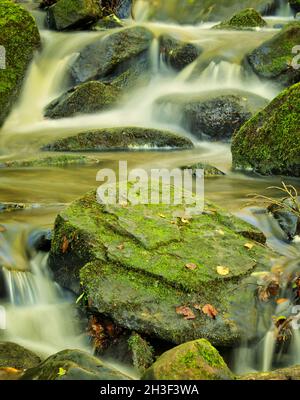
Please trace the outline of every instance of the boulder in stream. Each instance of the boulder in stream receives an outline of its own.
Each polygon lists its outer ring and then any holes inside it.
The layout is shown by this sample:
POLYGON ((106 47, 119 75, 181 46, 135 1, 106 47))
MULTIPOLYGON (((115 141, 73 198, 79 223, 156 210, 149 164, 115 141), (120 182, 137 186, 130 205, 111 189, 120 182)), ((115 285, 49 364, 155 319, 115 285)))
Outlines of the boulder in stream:
POLYGON ((300 366, 292 366, 290 367, 284 368, 268 372, 263 372, 251 373, 244 375, 241 376, 237 379, 242 380, 259 380, 283 381, 300 380, 300 366))
POLYGON ((55 142, 45 145, 41 150, 52 151, 109 151, 155 149, 190 149, 194 147, 192 141, 185 137, 170 132, 150 128, 132 127, 119 127, 115 128, 106 128, 79 133, 79 134, 55 141, 55 142))
POLYGON ((25 370, 37 366, 41 361, 39 357, 31 351, 26 349, 23 347, 17 344, 9 342, 0 342, 0 368, 13 368, 19 370, 25 370))
POLYGON ((217 350, 205 339, 199 339, 197 340, 182 344, 164 353, 145 373, 142 378, 144 380, 230 380, 234 379, 234 376, 217 350))
POLYGON ((182 166, 181 168, 184 169, 190 169, 193 176, 196 177, 197 175, 197 170, 204 170, 204 176, 206 177, 210 177, 225 176, 226 174, 222 171, 215 167, 207 163, 197 163, 195 164, 182 166))
POLYGON ((251 169, 261 174, 266 175, 272 174, 277 175, 286 175, 300 177, 300 127, 299 123, 300 107, 300 82, 282 92, 263 110, 254 116, 251 120, 247 121, 233 137, 232 145, 233 165, 235 169, 251 169))
POLYGON ((300 40, 300 22, 294 22, 287 25, 275 36, 254 50, 246 57, 245 62, 250 64, 251 67, 256 74, 265 79, 272 80, 284 86, 289 86, 300 81, 300 68, 295 68, 294 63, 298 65, 295 59, 297 53, 293 52, 294 47, 299 46, 300 40))
POLYGON ((155 115, 159 118, 166 122, 175 121, 198 138, 199 139, 208 138, 214 140, 222 140, 231 138, 234 131, 238 129, 258 111, 266 106, 267 101, 259 96, 247 92, 236 90, 223 90, 221 91, 212 91, 193 94, 185 94, 177 93, 159 98, 156 102, 155 115))
POLYGON ((252 8, 248 8, 235 14, 228 20, 221 23, 214 27, 214 29, 220 29, 241 30, 245 30, 259 27, 261 28, 266 26, 267 24, 266 22, 256 10, 252 8))
MULTIPOLYGON (((49 261, 55 279, 62 286, 71 290, 78 295, 85 293, 87 299, 95 311, 112 319, 116 325, 141 334, 178 344, 201 337, 210 340, 213 345, 228 346, 235 344, 240 338, 240 331, 235 321, 230 318, 231 304, 245 290, 244 283, 246 278, 257 269, 268 269, 269 260, 274 256, 263 244, 254 241, 250 251, 245 244, 257 239, 264 243, 265 238, 261 232, 230 214, 207 202, 204 213, 188 217, 185 205, 165 205, 161 204, 137 205, 128 204, 106 205, 98 203, 95 191, 91 191, 59 214, 56 220, 49 261), (219 274, 220 266, 225 266, 219 274)), ((170 186, 163 186, 161 190, 170 189, 170 186)))
POLYGON ((28 66, 33 57, 35 50, 40 46, 40 38, 38 30, 33 17, 24 9, 20 5, 16 4, 9 0, 1 0, 0 5, 0 127, 17 100, 28 66))

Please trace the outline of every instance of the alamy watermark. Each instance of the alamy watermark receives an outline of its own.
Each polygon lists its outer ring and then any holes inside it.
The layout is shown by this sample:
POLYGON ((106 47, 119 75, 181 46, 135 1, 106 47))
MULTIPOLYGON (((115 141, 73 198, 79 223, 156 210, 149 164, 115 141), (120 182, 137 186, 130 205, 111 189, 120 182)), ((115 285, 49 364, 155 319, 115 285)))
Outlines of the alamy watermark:
POLYGON ((171 170, 165 168, 159 169, 152 169, 149 171, 140 168, 136 169, 128 170, 127 161, 120 161, 117 173, 111 169, 102 169, 98 171, 96 178, 97 182, 104 182, 97 188, 97 201, 102 204, 109 205, 114 205, 118 204, 123 205, 155 204, 174 205, 186 205, 186 213, 195 214, 201 214, 204 209, 204 170, 200 169, 195 170, 178 168, 171 170))

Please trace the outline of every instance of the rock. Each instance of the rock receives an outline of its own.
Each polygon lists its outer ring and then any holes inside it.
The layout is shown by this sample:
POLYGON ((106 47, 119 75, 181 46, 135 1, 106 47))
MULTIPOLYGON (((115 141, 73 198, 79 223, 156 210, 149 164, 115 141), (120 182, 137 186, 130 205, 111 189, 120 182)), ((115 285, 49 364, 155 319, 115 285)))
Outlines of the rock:
POLYGON ((16 102, 29 64, 33 57, 35 50, 40 46, 40 38, 38 29, 32 16, 24 9, 19 5, 7 0, 1 0, 0 5, 0 97, 0 127, 9 113, 12 107, 16 102))
POLYGON ((90 114, 99 112, 114 107, 120 98, 120 91, 116 86, 95 81, 91 81, 73 88, 48 105, 45 112, 45 117, 54 119, 65 118, 80 114, 90 114))
POLYGON ((56 3, 59 0, 41 0, 39 5, 40 7, 40 8, 44 9, 49 7, 56 3))
POLYGON ((234 376, 227 366, 220 354, 206 339, 199 339, 197 340, 182 344, 166 352, 153 364, 151 368, 146 371, 142 378, 144 380, 230 380, 234 379, 234 376))
POLYGON ((173 94, 159 98, 156 103, 157 106, 155 112, 156 116, 164 121, 168 122, 176 120, 181 126, 195 135, 198 139, 209 138, 215 140, 229 139, 235 131, 241 127, 253 114, 264 107, 268 103, 265 99, 253 94, 237 90, 224 90, 220 91, 212 91, 195 94, 173 94))
MULTIPOLYGON (((268 208, 268 210, 274 217, 278 222, 279 225, 283 231, 287 236, 288 240, 294 240, 295 236, 300 235, 300 217, 296 214, 297 210, 295 209, 295 205, 291 199, 286 199, 282 202, 282 206, 275 204, 271 204, 268 208), (295 213, 292 212, 291 209, 294 209, 295 213)), ((298 197, 298 201, 300 205, 300 197, 298 197)))
POLYGON ((112 14, 104 17, 96 23, 93 27, 94 30, 103 30, 110 29, 119 28, 124 26, 122 22, 116 15, 112 14))
POLYGON ((300 366, 294 366, 290 367, 276 370, 269 372, 264 372, 252 373, 240 376, 238 379, 241 380, 274 380, 272 381, 281 380, 285 380, 289 381, 294 380, 300 380, 300 366))
POLYGON ((82 83, 91 80, 96 80, 111 76, 114 78, 129 69, 132 64, 142 59, 145 63, 148 58, 148 53, 153 37, 152 33, 144 27, 130 27, 106 36, 84 48, 80 53, 79 57, 75 61, 71 68, 71 75, 76 84, 82 83))
POLYGON ((257 269, 268 269, 269 257, 274 256, 265 247, 257 243, 249 252, 244 244, 261 235, 256 229, 224 211, 211 204, 207 204, 204 213, 196 215, 187 222, 183 217, 187 213, 185 205, 172 206, 160 204, 140 205, 101 205, 96 200, 96 193, 92 191, 77 201, 57 216, 49 261, 55 279, 61 286, 73 291, 76 295, 85 294, 96 311, 112 319, 116 325, 141 334, 178 344, 201 337, 210 340, 213 345, 232 346, 241 337, 236 323, 230 319, 231 305, 240 295, 240 291, 244 291, 244 279, 257 269), (218 311, 216 318, 212 318, 199 311, 205 304, 212 304, 218 311), (180 306, 188 306, 196 318, 191 320, 176 312, 180 306), (230 272, 227 276, 218 275, 217 267, 221 265, 229 266, 230 272), (191 270, 186 266, 193 262, 197 269, 191 270))
POLYGON ((288 0, 291 7, 294 12, 296 13, 300 12, 300 0, 288 0))
POLYGON ((43 157, 29 159, 23 160, 18 160, 8 161, 0 164, 0 168, 29 168, 60 167, 64 167, 70 165, 77 165, 96 164, 100 161, 92 157, 81 155, 71 155, 63 155, 43 157))
POLYGON ((19 370, 24 370, 35 367, 37 365, 41 362, 40 358, 32 352, 17 344, 8 342, 0 342, 0 368, 13 368, 19 370))
POLYGON ((116 8, 116 13, 118 17, 122 19, 131 17, 131 12, 132 0, 123 0, 120 2, 118 2, 118 4, 116 8))
POLYGON ((53 235, 52 230, 42 230, 38 229, 40 230, 35 230, 31 232, 29 237, 27 247, 28 245, 29 252, 32 252, 32 250, 40 252, 40 251, 45 252, 49 252, 51 248, 51 244, 52 236, 53 235))
POLYGON ((119 127, 117 128, 109 128, 80 133, 76 135, 62 139, 56 141, 43 147, 42 150, 53 151, 107 151, 143 149, 160 148, 188 149, 193 148, 193 144, 189 139, 172 133, 167 131, 163 131, 149 128, 131 127, 119 127))
POLYGON ((197 175, 197 170, 204 170, 204 176, 207 177, 223 176, 226 175, 226 174, 215 167, 209 164, 203 163, 198 163, 196 164, 188 165, 180 167, 183 169, 191 169, 192 173, 192 174, 195 178, 197 175))
POLYGON ((266 22, 256 10, 252 8, 248 8, 233 15, 229 20, 225 21, 214 27, 214 29, 223 29, 242 30, 259 27, 261 28, 267 26, 266 22))
MULTIPOLYGON (((230 18, 234 13, 239 12, 246 8, 252 8, 261 13, 276 11, 277 1, 273 0, 217 0, 203 0, 199 1, 175 0, 170 1, 160 0, 147 0, 148 8, 147 19, 150 20, 169 21, 184 24, 196 24, 205 21, 221 21, 230 18)), ((134 0, 133 15, 136 18, 139 10, 138 4, 141 0, 134 0)))
POLYGON ((102 16, 102 12, 98 0, 58 0, 56 3, 47 9, 47 17, 50 28, 61 31, 66 30, 81 28, 85 28, 89 26, 96 21, 102 16))
POLYGON ((198 58, 202 52, 202 49, 190 43, 183 42, 175 39, 170 36, 165 35, 160 38, 160 51, 162 55, 164 61, 174 69, 178 71, 183 69, 198 58))
POLYGON ((26 371, 20 380, 101 380, 130 380, 130 378, 106 365, 98 359, 89 354, 79 350, 65 350, 51 356, 39 365, 26 371))
POLYGON ((285 26, 280 32, 271 39, 264 43, 247 56, 245 60, 246 64, 248 62, 255 73, 263 78, 275 81, 284 86, 289 86, 300 81, 300 69, 293 68, 293 59, 296 55, 293 52, 293 48, 299 45, 300 41, 300 22, 295 22, 285 26))
POLYGON ((134 332, 130 337, 128 341, 128 345, 132 355, 133 364, 136 370, 141 374, 142 374, 153 364, 154 360, 154 350, 151 345, 138 334, 134 332))
POLYGON ((299 126, 300 104, 300 82, 282 92, 262 111, 255 115, 252 119, 245 123, 238 132, 234 135, 232 143, 233 167, 236 169, 251 169, 264 175, 272 174, 277 175, 287 175, 300 177, 300 131, 299 126))

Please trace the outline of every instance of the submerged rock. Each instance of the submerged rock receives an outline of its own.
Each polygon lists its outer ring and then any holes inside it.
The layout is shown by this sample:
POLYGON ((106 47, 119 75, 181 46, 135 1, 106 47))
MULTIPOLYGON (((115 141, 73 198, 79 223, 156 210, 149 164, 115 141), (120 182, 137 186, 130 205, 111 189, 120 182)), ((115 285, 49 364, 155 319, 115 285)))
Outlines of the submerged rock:
POLYGON ((260 112, 247 122, 241 128, 233 137, 232 145, 233 165, 235 169, 252 169, 264 175, 272 174, 277 175, 287 175, 300 177, 300 127, 299 123, 300 107, 300 82, 279 94, 264 110, 260 112))
MULTIPOLYGON (((207 204, 205 212, 186 219, 187 211, 185 205, 171 206, 162 204, 105 206, 96 202, 96 193, 93 191, 73 203, 65 210, 59 214, 56 220, 49 262, 55 278, 60 285, 73 291, 79 296, 83 291, 93 308, 98 312, 111 318, 117 325, 136 332, 178 344, 201 337, 206 338, 215 345, 230 346, 240 338, 240 332, 235 322, 230 319, 231 301, 244 290, 243 280, 258 268, 266 269, 271 252, 257 242, 249 252, 245 245, 252 238, 260 238, 260 234, 256 229, 213 205, 207 204), (217 315, 208 315, 201 311, 204 306, 212 304, 217 311, 217 315), (228 275, 219 275, 217 266, 229 266, 228 275), (182 314, 187 307, 186 318, 182 314)), ((162 190, 171 188, 164 185, 162 190)))
POLYGON ((268 372, 264 372, 252 373, 245 375, 240 376, 238 379, 241 380, 274 380, 272 381, 281 380, 285 380, 289 381, 294 380, 300 380, 300 366, 291 366, 293 367, 289 367, 276 370, 268 372))
POLYGON ((33 368, 41 362, 40 358, 32 352, 17 344, 9 342, 0 342, 0 368, 13 368, 19 370, 25 370, 29 368, 33 368))
POLYGON ((256 10, 252 8, 248 8, 233 15, 229 20, 225 21, 214 27, 214 29, 223 29, 242 30, 259 27, 261 28, 266 26, 267 24, 266 22, 256 10))
POLYGON ((71 68, 71 75, 76 84, 92 80, 96 80, 110 76, 116 77, 129 69, 132 64, 143 60, 147 65, 148 53, 153 37, 152 33, 148 29, 141 27, 130 27, 108 35, 87 46, 81 51, 79 56, 71 68))
POLYGON ((205 339, 200 339, 180 345, 166 352, 146 371, 142 378, 144 380, 230 380, 234 379, 234 376, 217 350, 205 339))
POLYGON ((84 28, 90 25, 99 19, 102 15, 102 11, 98 0, 58 0, 57 2, 47 9, 47 17, 50 28, 58 30, 66 30, 71 29, 84 28))
POLYGON ((53 101, 46 109, 45 114, 46 117, 54 119, 70 117, 80 114, 89 114, 99 112, 113 107, 120 99, 121 94, 119 89, 113 85, 103 83, 96 81, 91 81, 73 88, 53 101))
POLYGON ((254 72, 263 78, 273 80, 285 86, 289 86, 300 81, 300 68, 297 69, 293 64, 293 60, 296 55, 293 51, 294 47, 299 45, 300 41, 300 22, 294 22, 286 26, 276 35, 271 39, 261 45, 246 57, 245 61, 249 63, 254 72))
POLYGON ((256 112, 261 109, 267 104, 266 100, 256 95, 250 93, 237 90, 224 90, 220 91, 212 91, 195 94, 174 94, 162 97, 157 100, 156 105, 155 114, 164 121, 176 121, 193 134, 199 139, 208 138, 215 140, 229 139, 235 131, 241 127, 256 112))
POLYGON ((87 156, 83 155, 58 155, 52 156, 35 158, 23 160, 19 160, 9 161, 2 163, 0 163, 0 168, 33 168, 54 167, 64 167, 69 165, 94 164, 99 163, 99 160, 92 157, 87 156))
POLYGON ((1 0, 0 5, 0 126, 1 126, 17 99, 20 92, 21 86, 26 73, 27 68, 34 55, 34 51, 40 46, 40 38, 38 29, 33 18, 25 9, 9 0, 1 0))
POLYGON ((165 62, 169 65, 174 69, 178 71, 183 69, 198 58, 202 52, 202 49, 190 43, 188 43, 177 40, 170 36, 165 35, 160 38, 160 51, 165 62))
POLYGON ((217 168, 209 164, 205 163, 198 163, 196 164, 188 165, 180 167, 183 169, 190 169, 192 172, 192 174, 195 178, 197 174, 197 170, 204 170, 204 176, 207 177, 223 176, 226 175, 225 173, 221 171, 217 168))
POLYGON ((64 350, 50 357, 39 365, 26 371, 20 380, 98 380, 130 380, 129 377, 106 365, 97 358, 89 354, 79 350, 64 350))
POLYGON ((105 128, 87 132, 83 132, 73 136, 58 140, 43 147, 42 150, 53 151, 99 151, 126 150, 160 148, 188 149, 193 148, 193 144, 189 139, 170 132, 150 128, 130 127, 119 127, 117 128, 105 128))

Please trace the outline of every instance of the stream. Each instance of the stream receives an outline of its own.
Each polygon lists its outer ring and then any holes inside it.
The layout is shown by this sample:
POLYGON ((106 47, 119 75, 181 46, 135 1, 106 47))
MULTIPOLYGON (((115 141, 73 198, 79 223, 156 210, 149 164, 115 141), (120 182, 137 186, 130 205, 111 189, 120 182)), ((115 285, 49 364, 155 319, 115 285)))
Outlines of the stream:
MULTIPOLYGON (((23 203, 29 206, 26 210, 0 213, 0 255, 8 301, 2 304, 6 309, 7 329, 3 331, 4 339, 17 343, 32 350, 44 358, 66 348, 75 348, 91 351, 90 343, 80 327, 74 304, 76 299, 69 293, 64 292, 53 280, 47 266, 47 253, 35 250, 31 239, 39 232, 52 229, 56 215, 71 202, 93 188, 97 187, 96 175, 99 168, 111 168, 116 170, 120 160, 127 160, 129 169, 138 167, 148 170, 155 168, 175 168, 190 163, 207 162, 223 171, 227 175, 205 180, 205 197, 236 214, 260 228, 267 235, 268 244, 278 252, 278 259, 288 265, 291 270, 297 268, 300 254, 300 243, 286 243, 277 223, 270 218, 255 213, 249 205, 249 193, 265 194, 267 186, 281 186, 281 178, 238 173, 231 170, 230 143, 198 141, 187 131, 180 126, 180 120, 170 120, 159 115, 153 104, 161 96, 182 93, 197 93, 223 88, 244 90, 271 100, 280 92, 281 88, 271 83, 262 82, 257 76, 244 70, 240 62, 247 53, 277 33, 274 25, 287 23, 293 19, 288 7, 282 6, 278 15, 266 18, 268 26, 260 30, 242 32, 210 30, 213 24, 207 23, 197 26, 186 26, 146 21, 147 9, 146 2, 140 0, 135 20, 125 20, 125 26, 141 25, 152 31, 155 37, 150 50, 152 80, 146 87, 138 88, 125 99, 123 104, 109 111, 94 114, 54 120, 44 119, 43 114, 44 107, 68 89, 67 70, 79 51, 85 46, 103 36, 111 34, 122 28, 96 32, 60 33, 46 30, 43 23, 44 13, 27 4, 39 26, 43 44, 42 50, 34 58, 23 86, 21 97, 0 131, 0 162, 15 160, 37 155, 41 146, 57 138, 65 137, 81 129, 87 129, 122 126, 136 126, 166 129, 191 138, 196 146, 191 150, 158 152, 152 149, 134 149, 142 151, 94 153, 88 154, 100 160, 99 165, 33 168, 14 168, 0 169, 0 184, 1 202, 23 203), (200 58, 209 65, 199 74, 194 73, 194 62, 176 75, 159 55, 158 37, 163 34, 200 45, 204 50, 200 58), (219 62, 215 61, 217 55, 225 58, 219 62)), ((272 330, 267 330, 260 343, 253 346, 243 344, 230 355, 231 367, 235 372, 242 373, 256 370, 267 371, 279 367, 300 364, 300 334, 295 334, 290 350, 281 357, 275 354, 275 344, 272 330)), ((300 179, 286 178, 285 182, 291 184, 300 189, 300 179)), ((275 190, 267 194, 279 196, 275 190)), ((287 296, 283 289, 282 298, 287 296)))

